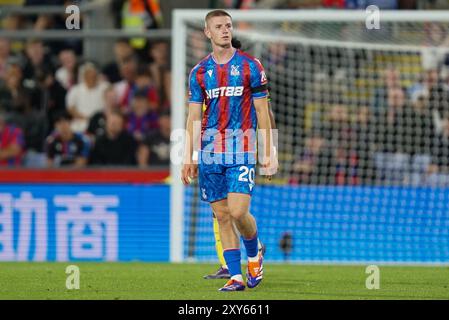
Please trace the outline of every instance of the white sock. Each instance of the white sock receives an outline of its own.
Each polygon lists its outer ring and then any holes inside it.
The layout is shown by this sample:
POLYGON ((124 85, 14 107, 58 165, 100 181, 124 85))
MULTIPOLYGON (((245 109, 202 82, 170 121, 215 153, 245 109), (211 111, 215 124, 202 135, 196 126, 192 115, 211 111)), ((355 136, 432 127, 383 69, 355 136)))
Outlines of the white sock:
POLYGON ((258 262, 259 260, 259 256, 257 255, 254 257, 248 257, 248 261, 251 262, 258 262))
POLYGON ((230 278, 233 280, 237 280, 235 281, 243 282, 243 279, 241 274, 237 274, 239 275, 235 275, 230 278))

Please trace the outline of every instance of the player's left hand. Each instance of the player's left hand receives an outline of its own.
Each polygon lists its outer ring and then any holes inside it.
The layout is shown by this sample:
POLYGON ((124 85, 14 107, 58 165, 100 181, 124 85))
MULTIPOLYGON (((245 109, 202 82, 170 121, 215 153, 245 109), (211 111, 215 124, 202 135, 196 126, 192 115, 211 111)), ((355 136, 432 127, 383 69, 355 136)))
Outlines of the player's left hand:
POLYGON ((272 177, 277 173, 278 167, 279 166, 277 157, 275 156, 270 159, 267 164, 261 166, 261 174, 266 176, 267 181, 271 181, 272 177))

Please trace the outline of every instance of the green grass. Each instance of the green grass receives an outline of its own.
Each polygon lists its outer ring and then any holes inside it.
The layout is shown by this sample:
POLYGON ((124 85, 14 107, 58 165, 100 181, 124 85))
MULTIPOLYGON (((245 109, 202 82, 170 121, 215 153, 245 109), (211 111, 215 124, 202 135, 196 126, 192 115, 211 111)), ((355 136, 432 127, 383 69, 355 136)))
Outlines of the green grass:
POLYGON ((365 286, 365 266, 303 265, 295 265, 265 264, 265 279, 256 289, 247 289, 243 292, 223 293, 216 290, 224 284, 224 280, 204 280, 202 276, 217 269, 215 264, 163 264, 141 263, 75 263, 80 269, 80 290, 69 290, 65 288, 66 278, 65 269, 70 263, 0 263, 0 299, 164 299, 197 299, 201 300, 252 299, 260 300, 267 299, 283 300, 298 299, 449 299, 449 267, 422 267, 380 266, 380 290, 368 290, 365 286))

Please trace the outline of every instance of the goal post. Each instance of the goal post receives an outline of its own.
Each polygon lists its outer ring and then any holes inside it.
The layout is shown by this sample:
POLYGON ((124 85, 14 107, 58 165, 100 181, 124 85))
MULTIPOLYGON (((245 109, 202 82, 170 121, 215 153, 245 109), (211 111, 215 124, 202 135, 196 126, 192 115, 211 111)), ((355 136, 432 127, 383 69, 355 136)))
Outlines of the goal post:
MULTIPOLYGON (((251 209, 258 220, 261 236, 267 245, 267 260, 274 261, 353 263, 370 262, 428 264, 449 264, 449 175, 446 145, 445 119, 449 118, 449 68, 449 16, 446 11, 379 11, 380 29, 368 30, 365 23, 370 13, 363 10, 228 10, 233 19, 235 35, 242 41, 244 49, 260 59, 267 72, 274 111, 279 132, 279 173, 271 184, 257 183, 251 209), (429 109, 417 116, 421 102, 429 109)), ((170 261, 215 261, 212 225, 212 213, 208 205, 199 201, 195 185, 184 187, 181 181, 181 163, 172 153, 171 174, 170 235, 170 261)), ((172 130, 185 128, 187 109, 187 80, 190 69, 211 49, 202 33, 204 18, 209 10, 174 10, 172 24, 172 130)))

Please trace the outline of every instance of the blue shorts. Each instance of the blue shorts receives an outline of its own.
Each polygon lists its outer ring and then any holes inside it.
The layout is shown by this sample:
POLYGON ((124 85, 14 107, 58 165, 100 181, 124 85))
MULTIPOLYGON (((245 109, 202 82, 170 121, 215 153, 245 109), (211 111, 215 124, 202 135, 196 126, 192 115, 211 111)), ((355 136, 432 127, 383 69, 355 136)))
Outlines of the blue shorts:
POLYGON ((199 160, 198 170, 199 172, 199 184, 201 197, 202 201, 213 202, 227 198, 229 193, 241 193, 251 195, 255 184, 255 163, 252 161, 248 161, 233 163, 213 163, 207 164, 199 160))

